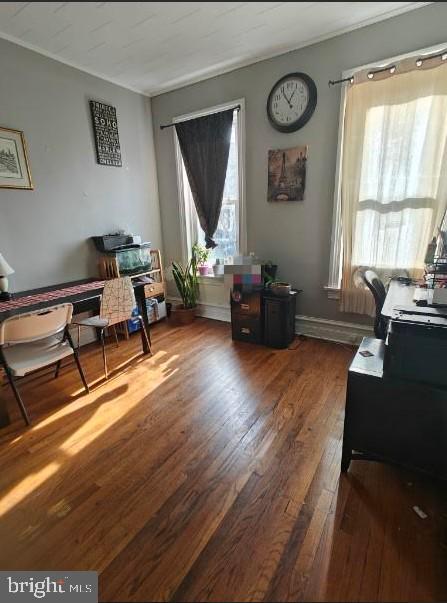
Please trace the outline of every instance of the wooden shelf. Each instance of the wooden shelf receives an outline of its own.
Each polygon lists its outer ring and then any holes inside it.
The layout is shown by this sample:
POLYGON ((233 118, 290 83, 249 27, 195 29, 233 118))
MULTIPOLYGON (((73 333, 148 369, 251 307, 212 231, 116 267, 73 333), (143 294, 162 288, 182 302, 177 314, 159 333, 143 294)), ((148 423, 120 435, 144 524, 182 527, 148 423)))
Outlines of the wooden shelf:
MULTIPOLYGON (((155 271, 148 271, 144 272, 135 274, 123 275, 121 276, 128 276, 132 279, 138 278, 143 276, 147 276, 154 272, 155 271)), ((146 283, 149 284, 151 283, 146 283)))
MULTIPOLYGON (((151 259, 151 265, 154 267, 150 270, 135 274, 127 275, 132 279, 137 279, 144 276, 154 276, 152 283, 145 283, 145 294, 146 298, 165 298, 166 292, 162 261, 159 249, 150 249, 151 259)), ((115 257, 107 255, 102 255, 99 262, 99 270, 101 278, 108 279, 117 278, 125 275, 120 275, 118 262, 115 257)), ((127 321, 118 326, 119 331, 127 338, 129 337, 127 321)))
MULTIPOLYGON (((137 279, 141 277, 154 275, 154 283, 145 283, 146 286, 156 285, 157 291, 160 292, 155 295, 165 295, 165 282, 160 251, 157 249, 151 249, 150 252, 153 269, 135 274, 129 274, 128 276, 133 279, 137 279)), ((119 268, 116 258, 112 256, 104 255, 100 258, 99 267, 100 277, 106 279, 116 278, 125 275, 120 275, 119 268)))

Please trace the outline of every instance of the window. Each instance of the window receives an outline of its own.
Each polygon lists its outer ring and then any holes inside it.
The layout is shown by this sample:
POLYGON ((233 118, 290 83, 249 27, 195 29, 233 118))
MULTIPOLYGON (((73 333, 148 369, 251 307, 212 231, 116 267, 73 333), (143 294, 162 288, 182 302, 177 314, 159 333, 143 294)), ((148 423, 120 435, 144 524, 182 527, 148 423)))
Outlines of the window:
MULTIPOLYGON (((240 110, 234 110, 228 164, 221 211, 218 226, 213 238, 217 245, 216 249, 210 250, 210 261, 214 262, 218 257, 222 262, 245 251, 244 203, 243 162, 243 117, 244 106, 243 99, 235 102, 177 118, 178 121, 186 119, 205 115, 240 105, 240 110)), ((189 257, 191 248, 194 243, 205 244, 205 237, 199 222, 177 138, 174 131, 175 140, 180 204, 180 212, 182 224, 182 241, 184 258, 189 257)))
MULTIPOLYGON (((447 128, 445 116, 447 109, 447 66, 439 56, 425 59, 433 62, 430 69, 419 69, 414 56, 389 60, 388 65, 401 61, 395 75, 395 68, 375 81, 367 76, 371 68, 361 70, 355 74, 355 83, 343 90, 340 120, 339 149, 329 285, 328 289, 332 291, 342 286, 344 297, 347 290, 354 301, 343 308, 351 311, 364 311, 365 307, 353 283, 358 268, 371 267, 384 277, 403 272, 413 277, 421 276, 424 266, 425 250, 439 223, 445 208, 445 179, 442 166, 447 152, 447 128)), ((433 55, 433 49, 420 54, 433 55)))
MULTIPOLYGON (((436 189, 436 178, 432 178, 432 168, 427 166, 425 162, 439 162, 441 158, 434 149, 428 132, 430 121, 437 120, 436 115, 445 109, 445 105, 432 95, 410 101, 389 106, 375 106, 367 110, 361 165, 359 203, 355 228, 352 262, 357 266, 372 266, 380 270, 406 270, 423 269, 423 255, 419 252, 426 247, 434 228, 436 189)), ((436 164, 435 169, 439 174, 441 166, 436 164)))

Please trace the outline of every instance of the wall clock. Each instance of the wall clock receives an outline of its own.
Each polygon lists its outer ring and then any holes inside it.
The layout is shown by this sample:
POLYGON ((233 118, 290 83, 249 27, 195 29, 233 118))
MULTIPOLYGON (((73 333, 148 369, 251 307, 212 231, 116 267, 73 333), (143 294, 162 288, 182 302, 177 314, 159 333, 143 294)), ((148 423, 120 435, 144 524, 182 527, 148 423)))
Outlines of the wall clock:
POLYGON ((317 103, 317 89, 315 83, 310 76, 304 73, 297 72, 288 74, 276 82, 269 95, 267 103, 267 112, 270 123, 276 129, 281 132, 288 133, 293 132, 303 127, 309 120, 313 114, 317 103))

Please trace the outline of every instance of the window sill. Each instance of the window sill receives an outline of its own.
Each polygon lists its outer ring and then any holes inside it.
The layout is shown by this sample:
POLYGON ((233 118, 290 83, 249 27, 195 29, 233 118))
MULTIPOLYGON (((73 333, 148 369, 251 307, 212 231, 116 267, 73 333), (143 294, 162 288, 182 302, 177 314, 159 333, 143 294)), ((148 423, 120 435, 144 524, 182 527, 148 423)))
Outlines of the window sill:
POLYGON ((326 291, 328 298, 329 299, 336 300, 340 300, 341 289, 334 287, 332 287, 328 285, 329 286, 325 286, 322 288, 326 291))

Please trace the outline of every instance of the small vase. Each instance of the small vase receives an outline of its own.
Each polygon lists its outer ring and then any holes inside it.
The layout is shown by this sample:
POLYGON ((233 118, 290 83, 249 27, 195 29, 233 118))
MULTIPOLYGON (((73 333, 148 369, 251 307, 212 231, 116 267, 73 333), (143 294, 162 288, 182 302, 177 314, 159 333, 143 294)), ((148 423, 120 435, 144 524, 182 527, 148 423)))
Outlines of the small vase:
POLYGON ((213 271, 215 277, 224 275, 224 265, 219 262, 221 261, 217 260, 216 261, 216 265, 215 263, 212 267, 213 271))
POLYGON ((201 276, 205 276, 208 275, 209 271, 209 267, 206 265, 202 265, 198 267, 199 273, 201 276))

